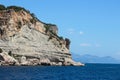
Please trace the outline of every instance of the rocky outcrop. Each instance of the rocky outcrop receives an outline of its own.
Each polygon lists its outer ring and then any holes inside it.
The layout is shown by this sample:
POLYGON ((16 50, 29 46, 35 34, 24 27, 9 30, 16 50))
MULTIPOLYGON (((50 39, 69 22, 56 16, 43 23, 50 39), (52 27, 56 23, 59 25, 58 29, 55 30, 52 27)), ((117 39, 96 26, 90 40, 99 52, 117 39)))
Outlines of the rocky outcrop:
POLYGON ((67 40, 62 39, 57 35, 58 31, 58 30, 57 26, 49 24, 44 23, 40 21, 34 16, 23 8, 13 6, 0 11, 0 49, 2 50, 0 54, 0 65, 72 65, 79 66, 84 64, 74 62, 72 59, 69 49, 70 42, 67 38, 67 40))

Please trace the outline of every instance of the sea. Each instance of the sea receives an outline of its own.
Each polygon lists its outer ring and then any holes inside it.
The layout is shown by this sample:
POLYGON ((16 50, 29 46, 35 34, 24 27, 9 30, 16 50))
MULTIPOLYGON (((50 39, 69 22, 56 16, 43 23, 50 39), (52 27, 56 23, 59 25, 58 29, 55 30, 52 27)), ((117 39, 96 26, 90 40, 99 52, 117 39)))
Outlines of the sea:
POLYGON ((84 64, 86 65, 81 67, 79 66, 1 66, 0 69, 0 80, 120 80, 120 64, 84 64))

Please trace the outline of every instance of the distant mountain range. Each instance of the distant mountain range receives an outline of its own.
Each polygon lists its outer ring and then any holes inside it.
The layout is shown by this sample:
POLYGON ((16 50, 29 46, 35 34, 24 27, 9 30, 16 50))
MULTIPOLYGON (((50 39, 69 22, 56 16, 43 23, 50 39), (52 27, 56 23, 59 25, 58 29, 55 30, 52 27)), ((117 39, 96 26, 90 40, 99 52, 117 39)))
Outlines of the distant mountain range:
POLYGON ((87 54, 83 55, 79 55, 72 53, 73 60, 78 61, 84 63, 120 63, 120 60, 118 60, 109 56, 101 57, 87 54))

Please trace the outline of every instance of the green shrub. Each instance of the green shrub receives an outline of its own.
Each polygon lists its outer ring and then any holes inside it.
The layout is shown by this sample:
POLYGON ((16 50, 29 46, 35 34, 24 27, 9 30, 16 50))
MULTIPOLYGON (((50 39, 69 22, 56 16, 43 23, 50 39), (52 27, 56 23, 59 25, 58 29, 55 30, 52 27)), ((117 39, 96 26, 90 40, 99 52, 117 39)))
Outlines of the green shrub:
POLYGON ((0 10, 5 10, 7 8, 5 6, 0 4, 0 10))
POLYGON ((16 24, 18 24, 17 28, 20 29, 22 25, 21 21, 20 21, 16 24))
POLYGON ((38 21, 40 20, 36 17, 34 13, 29 14, 33 17, 32 18, 30 21, 32 23, 36 23, 34 22, 38 21))
POLYGON ((34 13, 31 13, 31 15, 33 18, 37 18, 36 17, 34 13))
POLYGON ((31 16, 34 18, 31 20, 31 24, 33 22, 40 21, 41 22, 36 16, 34 13, 31 13, 31 16))
POLYGON ((22 7, 16 6, 8 6, 7 9, 13 9, 17 12, 21 10, 23 10, 29 13, 31 12, 22 7))
POLYGON ((62 36, 59 37, 60 40, 64 40, 62 36))
POLYGON ((53 26, 57 26, 54 24, 48 23, 50 24, 44 23, 44 27, 46 28, 46 32, 45 30, 46 34, 49 30, 53 35, 53 33, 54 32, 50 31, 50 27, 53 26))
POLYGON ((4 52, 3 51, 0 47, 0 53, 4 52))
POLYGON ((36 21, 34 19, 30 19, 30 22, 33 23, 36 21))
POLYGON ((12 51, 10 51, 9 50, 8 55, 12 56, 12 51))

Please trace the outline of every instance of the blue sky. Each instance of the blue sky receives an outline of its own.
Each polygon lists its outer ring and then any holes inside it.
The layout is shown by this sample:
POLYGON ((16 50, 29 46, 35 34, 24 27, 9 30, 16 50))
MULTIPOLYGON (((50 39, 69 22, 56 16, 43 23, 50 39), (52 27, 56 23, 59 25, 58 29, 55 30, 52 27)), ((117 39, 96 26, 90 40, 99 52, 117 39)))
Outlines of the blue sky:
POLYGON ((64 37, 70 38, 71 42, 71 52, 73 52, 77 54, 88 54, 100 56, 111 56, 116 58, 119 59, 120 55, 120 0, 34 0, 36 1, 32 0, 1 0, 0 3, 1 4, 3 4, 7 6, 14 5, 21 6, 29 10, 30 10, 30 12, 35 14, 40 20, 44 22, 56 24, 58 26, 59 30, 59 35, 63 36, 64 37))

